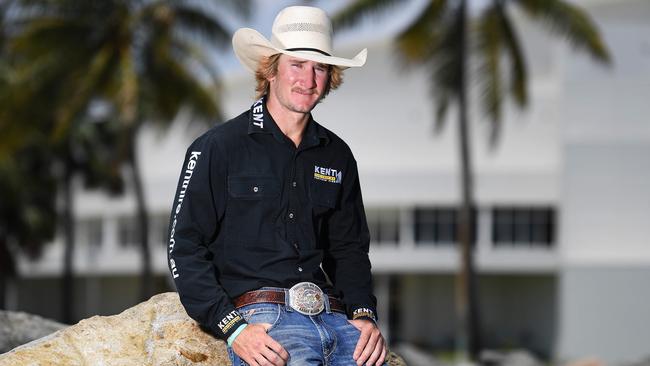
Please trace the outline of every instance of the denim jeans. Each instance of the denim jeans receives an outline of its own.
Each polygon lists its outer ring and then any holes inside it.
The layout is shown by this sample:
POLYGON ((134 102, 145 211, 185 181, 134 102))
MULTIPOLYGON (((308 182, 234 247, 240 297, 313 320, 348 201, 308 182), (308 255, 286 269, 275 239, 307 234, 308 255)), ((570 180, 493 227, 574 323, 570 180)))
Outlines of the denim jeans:
MULTIPOLYGON (((298 313, 287 305, 264 303, 253 304, 241 307, 239 311, 249 324, 266 323, 272 324, 267 333, 285 348, 289 354, 288 366, 321 365, 342 366, 357 365, 353 358, 353 353, 360 333, 347 319, 345 314, 337 312, 331 312, 326 301, 326 309, 318 315, 309 316, 298 313)), ((248 365, 243 361, 228 346, 228 352, 233 366, 248 365)))

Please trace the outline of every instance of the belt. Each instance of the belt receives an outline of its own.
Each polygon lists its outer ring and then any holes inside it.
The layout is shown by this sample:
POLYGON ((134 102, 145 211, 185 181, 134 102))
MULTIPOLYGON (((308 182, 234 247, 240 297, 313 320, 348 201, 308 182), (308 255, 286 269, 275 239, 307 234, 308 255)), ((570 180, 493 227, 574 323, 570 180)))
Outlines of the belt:
MULTIPOLYGON (((248 305, 258 303, 271 303, 286 305, 286 294, 285 290, 256 290, 247 292, 234 299, 234 304, 236 308, 239 308, 248 305)), ((346 313, 343 303, 338 299, 322 294, 328 298, 331 311, 335 311, 343 313, 346 313)), ((312 316, 316 314, 308 314, 312 316)))

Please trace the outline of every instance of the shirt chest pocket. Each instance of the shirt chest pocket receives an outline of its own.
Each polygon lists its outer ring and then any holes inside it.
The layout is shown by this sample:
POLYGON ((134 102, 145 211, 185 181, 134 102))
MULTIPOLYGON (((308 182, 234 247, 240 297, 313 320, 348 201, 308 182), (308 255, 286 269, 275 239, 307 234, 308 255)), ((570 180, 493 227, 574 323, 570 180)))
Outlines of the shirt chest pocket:
POLYGON ((274 227, 273 218, 278 207, 278 199, 281 189, 279 180, 272 176, 228 176, 228 186, 229 200, 226 212, 227 235, 232 241, 251 245, 258 245, 264 243, 271 243, 274 239, 274 227))
POLYGON ((337 207, 339 199, 341 185, 339 184, 315 180, 310 183, 310 197, 315 214, 321 214, 337 207))

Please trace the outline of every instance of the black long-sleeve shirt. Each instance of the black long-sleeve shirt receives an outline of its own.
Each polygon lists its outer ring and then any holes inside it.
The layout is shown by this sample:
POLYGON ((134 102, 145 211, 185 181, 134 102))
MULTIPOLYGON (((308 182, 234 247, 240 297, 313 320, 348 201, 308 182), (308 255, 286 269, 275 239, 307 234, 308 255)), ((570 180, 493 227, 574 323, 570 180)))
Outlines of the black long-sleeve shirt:
POLYGON ((356 162, 349 148, 343 140, 310 118, 299 147, 283 134, 266 110, 265 99, 260 99, 247 111, 226 123, 216 126, 194 141, 186 153, 171 213, 168 253, 169 267, 182 302, 189 315, 219 338, 225 339, 245 322, 235 309, 231 300, 248 291, 267 286, 289 288, 298 282, 311 281, 332 295, 340 297, 345 304, 350 318, 362 316, 375 317, 376 303, 372 288, 369 257, 369 235, 362 200, 356 162))

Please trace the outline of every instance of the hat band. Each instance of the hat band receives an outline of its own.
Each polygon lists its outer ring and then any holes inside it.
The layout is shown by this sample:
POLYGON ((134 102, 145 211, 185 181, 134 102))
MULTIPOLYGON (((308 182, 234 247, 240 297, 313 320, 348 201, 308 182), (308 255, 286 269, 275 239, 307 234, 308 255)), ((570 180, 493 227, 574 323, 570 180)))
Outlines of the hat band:
POLYGON ((330 54, 318 49, 314 48, 288 48, 290 49, 286 49, 286 51, 312 51, 320 53, 326 56, 331 56, 330 54))

